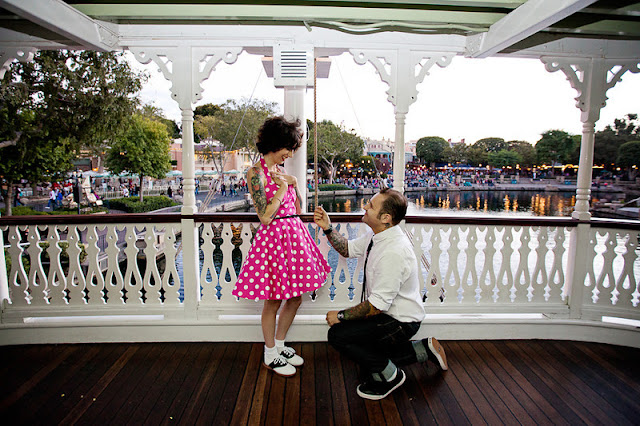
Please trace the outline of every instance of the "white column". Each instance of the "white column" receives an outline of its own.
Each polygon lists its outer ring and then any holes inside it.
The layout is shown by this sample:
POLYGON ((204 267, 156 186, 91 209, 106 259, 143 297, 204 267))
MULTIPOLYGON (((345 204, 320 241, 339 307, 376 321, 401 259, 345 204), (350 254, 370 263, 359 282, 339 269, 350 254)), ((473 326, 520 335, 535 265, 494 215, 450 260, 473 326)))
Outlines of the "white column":
POLYGON ((606 92, 619 81, 624 73, 628 71, 635 73, 640 72, 637 58, 626 60, 622 59, 559 57, 542 57, 541 61, 545 64, 545 68, 550 72, 561 70, 566 76, 571 85, 578 93, 576 106, 581 110, 581 120, 583 124, 583 129, 577 187, 576 203, 572 217, 582 220, 589 220, 591 216, 589 209, 593 161, 594 139, 594 132, 595 124, 600 117, 600 110, 605 107, 607 99, 606 92))
POLYGON ((405 146, 404 139, 406 114, 401 112, 396 112, 395 115, 396 119, 395 128, 395 145, 393 165, 393 189, 404 193, 405 168, 405 146))
POLYGON ((292 158, 286 160, 285 165, 287 172, 296 177, 301 198, 302 213, 307 213, 307 188, 306 181, 307 159, 307 144, 306 121, 304 110, 304 99, 305 87, 284 87, 284 117, 288 120, 292 121, 300 119, 301 129, 303 132, 303 140, 301 145, 292 158))
POLYGON ((3 232, 0 228, 0 309, 5 300, 9 300, 10 296, 9 293, 8 280, 6 266, 4 251, 4 243, 3 232))
POLYGON ((442 53, 414 51, 407 49, 389 50, 383 51, 364 49, 358 50, 354 49, 350 50, 355 62, 362 65, 368 62, 375 67, 382 80, 389 85, 387 100, 394 105, 394 109, 396 121, 395 136, 395 148, 393 166, 393 188, 404 193, 405 163, 405 119, 410 107, 417 99, 417 85, 422 82, 425 76, 429 74, 429 70, 435 65, 443 68, 449 65, 455 55, 448 52, 442 53))
POLYGON ((183 189, 183 206, 181 210, 183 215, 191 215, 197 212, 195 192, 195 153, 193 127, 193 111, 190 107, 182 110, 182 134, 183 138, 182 143, 183 189))
POLYGON ((583 124, 582 140, 580 150, 580 156, 576 194, 576 203, 571 217, 581 220, 589 220, 591 216, 589 209, 590 203, 592 172, 594 152, 595 134, 595 122, 588 122, 583 124))

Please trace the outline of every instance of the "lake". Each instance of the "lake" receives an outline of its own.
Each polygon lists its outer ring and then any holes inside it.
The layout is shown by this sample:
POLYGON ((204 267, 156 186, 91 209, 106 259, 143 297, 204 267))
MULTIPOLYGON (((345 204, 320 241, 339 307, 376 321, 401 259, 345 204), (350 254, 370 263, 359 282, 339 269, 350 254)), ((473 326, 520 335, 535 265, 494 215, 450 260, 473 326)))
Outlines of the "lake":
MULTIPOLYGON (((408 215, 482 215, 535 216, 570 216, 573 210, 576 195, 574 191, 541 192, 531 191, 428 191, 424 192, 409 192, 405 193, 410 202, 408 215)), ((328 197, 319 197, 319 204, 328 212, 358 213, 364 211, 364 206, 371 196, 338 196, 334 198, 328 197)), ((314 199, 310 197, 307 211, 314 211, 314 199)), ((606 197, 615 197, 614 193, 607 193, 606 197)), ((591 199, 600 198, 595 196, 591 199)))

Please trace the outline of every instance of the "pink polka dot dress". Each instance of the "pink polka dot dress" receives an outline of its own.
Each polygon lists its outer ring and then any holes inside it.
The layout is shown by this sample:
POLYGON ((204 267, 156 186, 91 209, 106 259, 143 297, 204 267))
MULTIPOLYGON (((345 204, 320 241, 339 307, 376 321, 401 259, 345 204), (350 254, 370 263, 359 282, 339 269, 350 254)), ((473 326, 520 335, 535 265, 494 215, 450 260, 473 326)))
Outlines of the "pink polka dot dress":
MULTIPOLYGON (((287 300, 318 289, 325 283, 330 267, 310 235, 306 226, 299 217, 284 217, 296 214, 296 191, 290 186, 276 215, 269 225, 261 224, 256 233, 253 243, 241 268, 239 276, 232 294, 238 297, 255 300, 287 300)), ((263 158, 261 164, 267 179, 265 189, 267 202, 273 197, 278 188, 271 178, 263 158)))

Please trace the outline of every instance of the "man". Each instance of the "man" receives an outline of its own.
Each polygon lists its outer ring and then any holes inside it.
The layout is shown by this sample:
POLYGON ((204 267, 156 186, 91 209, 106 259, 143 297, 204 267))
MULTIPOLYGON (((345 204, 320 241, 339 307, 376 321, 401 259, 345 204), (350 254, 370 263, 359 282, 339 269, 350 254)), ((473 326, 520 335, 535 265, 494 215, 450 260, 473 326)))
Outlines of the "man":
POLYGON ((329 217, 322 207, 317 207, 314 213, 314 222, 323 229, 329 241, 336 251, 344 257, 365 256, 362 303, 347 309, 327 312, 326 320, 330 326, 328 334, 329 343, 340 352, 360 365, 367 379, 357 387, 357 394, 363 398, 377 400, 384 398, 404 383, 406 375, 396 364, 431 361, 437 363, 443 371, 448 369, 445 351, 435 337, 412 342, 410 338, 417 332, 425 315, 420 292, 418 264, 410 241, 398 224, 406 215, 407 200, 399 191, 384 188, 367 203, 362 221, 370 227, 372 232, 350 242, 338 232, 334 232, 329 217))

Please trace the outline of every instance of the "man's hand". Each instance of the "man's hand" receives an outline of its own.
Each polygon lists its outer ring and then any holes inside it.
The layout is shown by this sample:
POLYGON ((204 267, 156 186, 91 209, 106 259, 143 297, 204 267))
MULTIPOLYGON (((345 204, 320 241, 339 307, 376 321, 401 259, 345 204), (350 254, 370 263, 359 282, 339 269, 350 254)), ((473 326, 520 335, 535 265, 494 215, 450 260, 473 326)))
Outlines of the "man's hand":
POLYGON ((326 230, 331 226, 331 222, 327 213, 321 206, 317 206, 314 212, 314 221, 318 226, 324 230, 326 230))
POLYGON ((326 320, 330 327, 340 322, 337 317, 338 311, 329 311, 326 316, 326 320))

